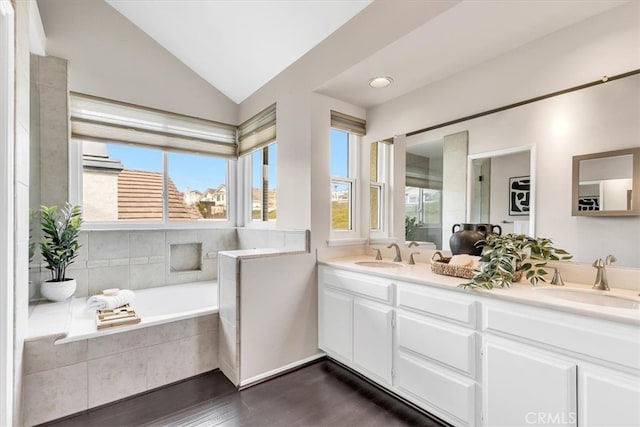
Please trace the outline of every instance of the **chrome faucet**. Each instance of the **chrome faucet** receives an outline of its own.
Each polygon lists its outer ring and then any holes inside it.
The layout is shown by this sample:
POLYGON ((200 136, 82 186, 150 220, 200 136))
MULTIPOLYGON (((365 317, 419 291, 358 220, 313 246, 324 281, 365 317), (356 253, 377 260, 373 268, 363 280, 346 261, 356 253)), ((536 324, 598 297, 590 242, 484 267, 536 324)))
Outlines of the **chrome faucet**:
POLYGON ((554 274, 552 279, 550 283, 551 283, 551 285, 563 286, 565 285, 561 276, 560 273, 556 267, 550 267, 554 270, 554 274))
POLYGON ((415 241, 411 241, 408 245, 409 249, 410 248, 414 246, 416 246, 416 247, 420 245, 415 241))
POLYGON ((411 253, 410 254, 408 264, 411 265, 415 265, 414 255, 417 255, 421 253, 419 252, 413 252, 411 253))
POLYGON ((381 260, 383 259, 381 254, 381 250, 377 248, 374 248, 375 252, 376 250, 376 255, 375 259, 377 260, 381 260))
POLYGON ((386 248, 390 248, 394 247, 396 251, 396 255, 393 261, 396 262, 402 262, 400 249, 397 243, 392 243, 386 248))
POLYGON ((607 275, 606 270, 606 266, 610 265, 611 263, 616 261, 616 258, 612 255, 608 255, 606 258, 604 264, 601 258, 599 258, 593 263, 593 267, 597 269, 597 272, 593 289, 608 291, 610 290, 608 283, 607 275))

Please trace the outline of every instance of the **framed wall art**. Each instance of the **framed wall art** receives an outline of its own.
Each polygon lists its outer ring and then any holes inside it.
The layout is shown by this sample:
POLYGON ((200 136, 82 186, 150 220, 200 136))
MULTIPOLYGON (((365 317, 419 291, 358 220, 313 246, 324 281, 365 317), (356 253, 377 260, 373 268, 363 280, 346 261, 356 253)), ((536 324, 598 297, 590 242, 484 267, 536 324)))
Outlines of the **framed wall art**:
POLYGON ((529 215, 530 209, 530 176, 522 176, 520 177, 513 177, 509 178, 509 216, 525 216, 529 215))

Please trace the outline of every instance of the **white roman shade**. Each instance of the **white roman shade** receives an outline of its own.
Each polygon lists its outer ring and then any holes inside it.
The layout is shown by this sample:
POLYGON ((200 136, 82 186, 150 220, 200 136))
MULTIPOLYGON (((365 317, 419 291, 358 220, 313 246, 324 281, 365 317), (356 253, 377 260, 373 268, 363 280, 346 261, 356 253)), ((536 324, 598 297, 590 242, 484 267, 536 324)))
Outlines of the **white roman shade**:
POLYGON ((331 110, 331 127, 337 129, 343 130, 352 134, 363 136, 366 134, 366 121, 362 119, 342 113, 331 110))
POLYGON ((241 124, 238 128, 238 138, 239 154, 242 155, 257 149, 263 147, 276 140, 276 104, 273 104, 241 124))
POLYGON ((71 129, 73 137, 104 142, 123 142, 153 146, 165 149, 203 153, 227 157, 235 157, 237 150, 235 126, 225 124, 194 117, 148 108, 78 93, 71 93, 70 107, 71 129))

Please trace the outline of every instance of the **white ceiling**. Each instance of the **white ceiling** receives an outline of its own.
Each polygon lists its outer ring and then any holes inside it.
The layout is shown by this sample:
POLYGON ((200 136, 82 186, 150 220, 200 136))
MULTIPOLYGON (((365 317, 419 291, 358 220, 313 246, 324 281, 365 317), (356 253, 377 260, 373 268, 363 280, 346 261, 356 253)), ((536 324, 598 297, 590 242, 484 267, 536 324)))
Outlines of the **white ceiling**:
MULTIPOLYGON (((241 102, 340 27, 373 1, 371 0, 164 0, 105 0, 112 6, 208 82, 237 103, 241 102)), ((488 60, 575 23, 633 0, 503 0, 463 0, 436 17, 427 21, 421 26, 332 78, 317 88, 318 92, 364 107, 377 105, 488 60), (387 88, 374 90, 368 87, 368 79, 381 75, 392 76, 395 84, 387 88)), ((359 38, 367 35, 353 34, 359 38)))
POLYGON ((364 107, 377 105, 506 53, 511 50, 592 16, 628 2, 628 0, 600 0, 596 1, 570 0, 547 1, 543 0, 517 0, 506 1, 484 0, 467 0, 455 5, 425 24, 325 83, 316 90, 321 93, 364 107), (368 88, 368 79, 377 75, 390 76, 394 79, 393 85, 383 89, 368 88))
POLYGON ((161 1, 145 0, 105 0, 113 7, 208 82, 238 104, 306 53, 368 5, 373 0, 275 0, 165 0, 161 1))

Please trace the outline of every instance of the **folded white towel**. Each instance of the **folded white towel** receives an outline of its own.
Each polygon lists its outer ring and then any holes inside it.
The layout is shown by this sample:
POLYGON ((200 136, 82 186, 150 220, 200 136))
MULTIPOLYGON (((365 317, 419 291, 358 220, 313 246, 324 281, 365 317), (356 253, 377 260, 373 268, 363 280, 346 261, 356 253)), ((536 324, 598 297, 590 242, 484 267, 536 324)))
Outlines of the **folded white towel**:
POLYGON ((455 265, 459 266, 470 267, 474 268, 478 265, 480 257, 466 254, 453 255, 449 261, 449 265, 455 266, 455 265))
POLYGON ((135 301, 135 295, 133 291, 124 289, 126 290, 120 290, 114 295, 94 295, 87 299, 87 308, 93 310, 113 309, 126 304, 133 304, 135 301))

